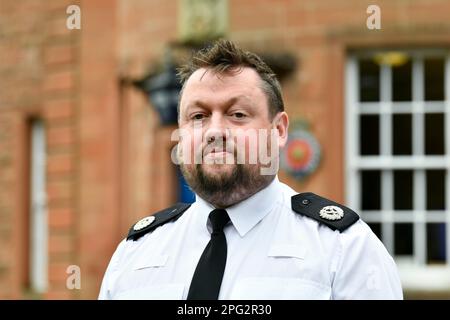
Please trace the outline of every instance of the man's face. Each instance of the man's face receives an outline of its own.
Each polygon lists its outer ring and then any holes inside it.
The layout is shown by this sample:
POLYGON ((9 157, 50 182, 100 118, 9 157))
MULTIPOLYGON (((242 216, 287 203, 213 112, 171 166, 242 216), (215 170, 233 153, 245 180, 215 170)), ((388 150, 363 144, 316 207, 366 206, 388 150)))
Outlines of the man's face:
POLYGON ((261 87, 263 82, 253 69, 245 67, 235 72, 218 74, 210 70, 200 69, 193 73, 185 85, 180 102, 179 125, 182 135, 179 147, 182 169, 187 181, 196 192, 195 187, 228 189, 231 193, 240 183, 244 187, 252 187, 246 184, 258 183, 261 179, 266 181, 270 177, 261 177, 261 160, 259 154, 271 155, 271 146, 275 149, 278 155, 278 148, 285 144, 287 124, 287 117, 284 112, 280 113, 272 120, 269 114, 268 99, 261 87), (275 132, 277 141, 271 141, 271 135, 275 132), (255 162, 254 155, 258 155, 255 162), (282 127, 280 131, 280 121, 282 127), (189 153, 190 157, 185 157, 189 153))

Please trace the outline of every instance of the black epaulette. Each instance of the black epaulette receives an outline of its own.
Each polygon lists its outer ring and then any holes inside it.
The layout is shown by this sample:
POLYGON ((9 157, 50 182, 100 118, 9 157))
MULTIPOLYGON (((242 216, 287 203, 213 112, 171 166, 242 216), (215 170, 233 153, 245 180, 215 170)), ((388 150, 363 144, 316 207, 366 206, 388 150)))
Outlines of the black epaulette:
POLYGON ((359 218, 358 214, 346 207, 335 202, 319 196, 313 193, 307 192, 309 193, 301 193, 292 197, 291 200, 292 209, 298 213, 313 219, 327 226, 333 230, 343 231, 355 223, 359 218))
POLYGON ((158 227, 163 225, 168 222, 177 220, 192 204, 179 203, 171 207, 158 212, 142 219, 133 225, 130 229, 126 240, 131 240, 135 241, 146 234, 152 231, 158 227))

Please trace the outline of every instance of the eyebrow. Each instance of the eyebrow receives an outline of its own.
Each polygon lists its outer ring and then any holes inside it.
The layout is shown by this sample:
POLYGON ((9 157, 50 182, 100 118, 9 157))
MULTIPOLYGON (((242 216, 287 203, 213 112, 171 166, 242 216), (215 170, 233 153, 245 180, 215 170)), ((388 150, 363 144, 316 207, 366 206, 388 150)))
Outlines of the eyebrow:
MULTIPOLYGON (((228 107, 235 104, 240 101, 243 101, 250 104, 251 100, 247 97, 243 95, 239 95, 234 97, 233 97, 224 102, 222 105, 226 105, 228 107)), ((190 103, 186 106, 186 110, 187 109, 191 107, 195 107, 206 108, 207 106, 208 105, 199 100, 194 100, 194 101, 190 103)))

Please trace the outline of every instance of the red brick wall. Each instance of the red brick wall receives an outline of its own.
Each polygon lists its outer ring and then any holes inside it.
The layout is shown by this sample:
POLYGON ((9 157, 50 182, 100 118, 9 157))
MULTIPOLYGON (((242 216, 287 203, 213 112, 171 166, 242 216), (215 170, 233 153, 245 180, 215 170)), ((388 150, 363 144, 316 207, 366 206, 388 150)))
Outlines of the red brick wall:
POLYGON ((75 179, 77 172, 75 157, 76 149, 76 138, 75 131, 78 82, 78 53, 79 33, 69 30, 65 27, 66 17, 65 11, 68 4, 76 4, 78 1, 48 1, 44 2, 24 0, 25 1, 2 1, 0 12, 1 30, 0 50, 1 54, 0 65, 0 159, 0 209, 1 240, 0 253, 0 298, 16 298, 27 297, 28 250, 29 182, 28 161, 29 137, 29 120, 34 117, 42 118, 46 124, 47 152, 47 203, 49 223, 49 288, 45 298, 57 297, 62 298, 76 297, 75 293, 65 289, 66 268, 75 261, 76 240, 75 235, 76 210, 75 197, 75 179))
MULTIPOLYGON (((97 0, 93 1, 55 0, 44 1, 24 0, 3 0, 0 5, 0 298, 25 298, 28 243, 27 234, 28 200, 28 120, 34 116, 43 118, 46 124, 48 149, 47 186, 49 225, 49 291, 45 298, 95 298, 105 269, 113 251, 131 224, 140 217, 169 205, 175 200, 175 180, 169 152, 173 143, 169 140, 173 128, 159 127, 157 116, 142 93, 119 79, 138 79, 147 73, 163 56, 168 43, 177 39, 177 19, 178 1, 154 0, 97 0), (65 26, 67 15, 65 11, 69 4, 80 4, 82 16, 81 30, 68 30, 65 26), (67 267, 73 264, 81 266, 81 290, 66 289, 67 267)), ((344 127, 343 82, 344 64, 347 50, 360 47, 411 46, 448 46, 450 41, 448 16, 450 2, 442 0, 376 1, 381 8, 382 31, 369 31, 366 27, 366 8, 372 1, 348 0, 330 1, 298 0, 229 0, 229 24, 228 37, 249 49, 259 52, 289 52, 298 58, 298 70, 283 83, 286 106, 291 118, 301 117, 308 120, 323 149, 323 160, 318 171, 304 182, 298 182, 281 172, 280 177, 299 191, 310 190, 340 201, 344 201, 344 127)))
POLYGON ((117 9, 115 2, 107 0, 82 2, 82 27, 81 50, 80 79, 80 101, 78 133, 79 145, 78 153, 79 173, 77 180, 78 208, 80 217, 77 230, 78 248, 78 254, 82 276, 82 284, 81 297, 95 298, 98 293, 101 277, 105 270, 105 264, 109 259, 120 238, 118 230, 120 200, 119 125, 120 118, 119 107, 119 81, 116 50, 118 32, 116 23, 117 9))

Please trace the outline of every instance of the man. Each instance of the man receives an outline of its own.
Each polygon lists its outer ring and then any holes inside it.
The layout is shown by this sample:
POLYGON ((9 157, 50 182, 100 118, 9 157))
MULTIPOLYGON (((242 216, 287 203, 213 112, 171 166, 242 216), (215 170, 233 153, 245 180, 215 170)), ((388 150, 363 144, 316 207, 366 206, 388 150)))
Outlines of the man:
POLYGON ((382 244, 366 224, 350 209, 312 193, 299 194, 277 179, 278 152, 287 142, 288 118, 284 108, 279 82, 266 64, 256 55, 239 49, 230 41, 222 40, 195 55, 189 64, 181 68, 180 75, 183 85, 179 106, 180 141, 178 145, 178 158, 184 177, 196 195, 196 202, 191 205, 180 204, 143 219, 131 228, 128 237, 121 242, 113 256, 104 277, 99 299, 362 299, 402 299, 402 291, 395 264, 382 244))

